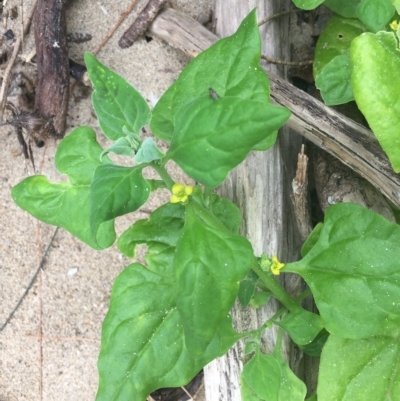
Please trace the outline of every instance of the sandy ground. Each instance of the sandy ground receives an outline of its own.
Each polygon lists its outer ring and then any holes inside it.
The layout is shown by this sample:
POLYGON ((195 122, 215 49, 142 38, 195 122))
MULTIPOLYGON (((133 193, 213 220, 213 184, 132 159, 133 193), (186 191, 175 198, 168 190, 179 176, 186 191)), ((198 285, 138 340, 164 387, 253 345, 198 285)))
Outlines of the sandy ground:
MULTIPOLYGON (((96 365, 100 342, 101 324, 107 310, 112 282, 121 270, 131 261, 120 254, 115 246, 105 251, 95 252, 63 230, 59 229, 50 247, 44 266, 32 288, 15 315, 0 334, 0 401, 49 401, 94 400, 97 387, 97 370, 96 365)), ((0 246, 0 323, 1 327, 29 284, 54 233, 55 228, 40 223, 14 205, 10 195, 10 188, 28 176, 34 174, 32 167, 22 156, 14 130, 10 127, 0 127, 0 223, 2 231, 0 246)), ((97 57, 105 64, 119 73, 141 92, 150 103, 154 103, 173 82, 189 59, 177 50, 156 39, 148 42, 143 37, 130 49, 123 50, 118 47, 117 41, 147 1, 141 0, 97 57)), ((70 43, 70 57, 82 63, 84 51, 94 51, 130 4, 132 0, 106 1, 74 0, 68 11, 68 31, 92 34, 92 40, 81 44, 70 43)), ((67 133, 74 127, 82 125, 91 126, 98 130, 98 125, 91 108, 89 97, 83 98, 71 96, 67 133)), ((45 149, 35 149, 37 173, 46 175, 53 181, 59 181, 59 175, 52 164, 56 145, 51 139, 45 149)), ((212 1, 171 0, 175 7, 195 18, 203 19, 209 14, 212 1)), ((145 213, 139 212, 118 221, 116 226, 119 234, 136 219, 148 217, 145 213)), ((166 199, 167 194, 157 194, 146 204, 145 209, 153 209, 166 199)), ((33 48, 33 38, 28 36, 21 53, 27 55, 33 48)), ((9 26, 18 35, 20 24, 21 11, 15 21, 9 21, 9 26)), ((32 0, 23 0, 23 15, 27 15, 32 5, 32 0)), ((21 4, 20 0, 7 0, 5 11, 21 4)))

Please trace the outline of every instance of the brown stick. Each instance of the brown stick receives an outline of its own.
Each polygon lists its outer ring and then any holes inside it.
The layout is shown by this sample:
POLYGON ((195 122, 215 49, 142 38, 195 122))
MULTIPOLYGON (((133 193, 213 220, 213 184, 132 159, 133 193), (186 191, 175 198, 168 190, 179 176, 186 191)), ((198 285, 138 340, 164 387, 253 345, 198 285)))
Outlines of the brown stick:
MULTIPOLYGON (((274 103, 287 107, 293 113, 287 125, 320 147, 336 157, 363 177, 378 189, 397 206, 400 207, 400 175, 394 172, 387 157, 376 140, 371 131, 320 102, 272 73, 268 72, 271 85, 271 98, 274 103)), ((178 13, 171 9, 167 13, 163 12, 158 15, 151 26, 151 33, 167 41, 173 46, 179 47, 186 46, 188 54, 194 56, 201 52, 195 50, 200 44, 204 50, 213 44, 218 38, 209 32, 200 38, 196 36, 196 44, 190 43, 194 30, 198 36, 203 34, 198 22, 192 19, 189 26, 185 15, 184 21, 178 13), (184 38, 177 39, 176 32, 181 30, 187 34, 183 33, 184 38)))
POLYGON ((127 48, 133 45, 134 41, 140 36, 144 34, 150 24, 154 19, 161 8, 166 2, 166 0, 149 0, 146 6, 138 16, 134 22, 122 36, 118 43, 121 48, 127 48))
POLYGON ((65 6, 71 0, 39 0, 36 6, 34 17, 34 25, 36 49, 36 58, 38 73, 35 102, 35 112, 45 119, 52 119, 52 124, 54 129, 52 133, 59 137, 63 136, 65 132, 69 93, 69 64, 67 48, 65 6))

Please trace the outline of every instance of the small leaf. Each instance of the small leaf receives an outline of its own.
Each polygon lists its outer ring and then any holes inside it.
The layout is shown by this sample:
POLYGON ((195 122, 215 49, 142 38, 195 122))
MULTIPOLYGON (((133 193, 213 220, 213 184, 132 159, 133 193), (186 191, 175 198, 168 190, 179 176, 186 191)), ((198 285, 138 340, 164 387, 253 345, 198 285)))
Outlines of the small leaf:
POLYGON ((131 264, 117 278, 114 283, 108 312, 103 324, 100 355, 98 365, 100 378, 96 401, 123 400, 144 401, 151 392, 161 387, 177 387, 187 384, 207 363, 226 352, 242 335, 234 333, 231 318, 225 317, 204 353, 196 360, 185 346, 185 336, 180 315, 177 309, 175 300, 177 292, 172 266, 165 266, 165 275, 158 274, 138 264, 131 264))
POLYGON ((209 187, 216 187, 225 179, 229 171, 243 161, 252 148, 264 138, 272 134, 283 125, 291 114, 287 109, 275 106, 268 103, 255 102, 238 98, 221 98, 217 102, 207 97, 203 97, 195 100, 180 110, 177 114, 175 122, 175 132, 170 148, 167 153, 167 157, 173 160, 193 179, 209 187))
POLYGON ((247 307, 249 303, 255 292, 256 286, 259 279, 258 275, 251 269, 249 271, 246 276, 240 283, 239 291, 238 296, 240 302, 243 307, 247 307))
POLYGON ((85 55, 85 61, 88 71, 89 77, 92 83, 94 91, 92 95, 92 103, 99 121, 100 126, 105 136, 114 141, 126 135, 123 130, 124 125, 130 132, 139 133, 140 129, 150 122, 151 114, 149 107, 141 95, 124 79, 99 62, 94 56, 86 52, 85 55))
POLYGON ((185 209, 183 205, 179 203, 174 204, 170 203, 166 203, 151 213, 150 218, 137 221, 122 234, 118 240, 118 249, 124 254, 129 257, 135 257, 135 247, 140 244, 157 244, 175 247, 184 225, 184 221, 185 209))
POLYGON ((313 247, 301 261, 287 264, 282 270, 300 274, 311 288, 316 303, 327 330, 333 335, 354 339, 366 338, 377 335, 398 336, 400 332, 400 311, 398 305, 400 289, 400 246, 400 227, 388 221, 381 216, 359 205, 348 203, 341 203, 328 208, 319 238, 313 247))
POLYGON ((388 24, 390 20, 393 16, 395 12, 395 8, 390 0, 362 0, 357 8, 357 17, 374 33, 385 29, 386 24, 388 24))
POLYGON ((310 10, 314 9, 318 6, 324 2, 324 0, 293 0, 293 2, 296 6, 297 7, 304 10, 310 10))
POLYGON ((352 84, 354 95, 357 105, 365 117, 374 134, 388 156, 394 170, 398 173, 400 172, 400 140, 399 136, 400 118, 400 105, 399 98, 400 78, 399 72, 400 68, 400 55, 397 38, 394 33, 380 32, 376 34, 367 33, 354 40, 351 47, 351 61, 353 65, 352 84))
POLYGON ((133 147, 131 142, 128 137, 122 137, 117 139, 115 143, 110 146, 102 152, 101 157, 102 157, 108 153, 112 152, 119 155, 130 156, 134 156, 137 150, 133 147))
POLYGON ((279 352, 274 351, 271 355, 267 356, 258 351, 255 355, 244 367, 241 376, 241 388, 243 401, 304 401, 307 390, 305 384, 299 379, 295 375, 289 368, 279 352))
POLYGON ((400 399, 400 346, 399 339, 390 337, 373 337, 366 339, 351 340, 331 335, 324 347, 321 357, 320 369, 318 381, 318 399, 325 401, 394 401, 400 399))
POLYGON ((325 0, 324 2, 324 6, 326 6, 337 14, 343 17, 348 18, 357 18, 357 13, 356 11, 357 7, 361 0, 325 0))
POLYGON ((301 250, 301 256, 304 258, 308 253, 314 246, 318 240, 320 236, 323 225, 323 223, 318 223, 314 228, 305 242, 301 250))
POLYGON ((283 328, 290 336, 295 343, 301 346, 311 343, 318 334, 324 327, 324 324, 320 316, 305 310, 300 307, 298 307, 285 316, 281 321, 276 321, 275 324, 283 328))
POLYGON ((136 155, 134 159, 136 163, 149 163, 155 160, 157 160, 162 159, 165 155, 164 153, 160 151, 152 138, 146 138, 143 142, 136 155))
POLYGON ((322 351, 323 348, 329 336, 329 333, 324 329, 323 328, 317 336, 316 336, 312 342, 302 347, 301 348, 305 354, 315 357, 319 357, 321 355, 322 351))
POLYGON ((268 303, 270 299, 273 295, 271 292, 263 291, 256 291, 250 301, 250 305, 254 308, 256 309, 260 308, 264 306, 268 303))
POLYGON ((313 68, 314 77, 317 78, 325 66, 334 58, 341 55, 348 56, 350 52, 350 47, 352 40, 364 32, 364 26, 359 20, 343 18, 337 16, 330 19, 324 28, 318 40, 316 47, 313 68))
POLYGON ((124 215, 136 210, 142 206, 147 200, 151 191, 148 182, 142 177, 142 166, 130 167, 126 167, 111 165, 101 165, 96 168, 90 190, 90 220, 91 230, 94 236, 101 224, 116 217, 124 215))
POLYGON ((250 243, 243 237, 231 234, 228 230, 224 231, 219 230, 204 223, 197 215, 189 202, 186 208, 186 216, 185 225, 177 246, 174 262, 177 284, 177 307, 183 323, 187 349, 196 357, 200 357, 213 339, 220 324, 225 319, 233 305, 239 289, 239 283, 246 275, 254 259, 250 243))
POLYGON ((352 67, 349 55, 341 55, 333 58, 329 63, 325 65, 315 81, 317 88, 321 90, 321 95, 326 105, 330 106, 342 104, 346 103, 354 99, 351 83, 352 67))
MULTIPOLYGON (((102 249, 111 246, 115 239, 115 233, 112 221, 108 222, 100 227, 95 240, 91 233, 89 220, 90 216, 90 183, 93 178, 95 168, 101 165, 100 156, 102 149, 96 141, 96 133, 90 128, 82 127, 76 129, 61 141, 56 153, 55 160, 56 165, 60 172, 68 174, 71 183, 51 183, 45 176, 38 176, 28 177, 12 189, 12 197, 19 207, 27 211, 42 222, 64 228, 79 239, 95 249, 102 249)), ((105 157, 102 163, 109 163, 109 158, 105 157)))
POLYGON ((234 203, 227 199, 219 196, 215 194, 211 194, 211 200, 210 209, 213 214, 219 221, 223 223, 226 228, 233 234, 239 234, 240 224, 241 226, 242 216, 240 210, 234 203))

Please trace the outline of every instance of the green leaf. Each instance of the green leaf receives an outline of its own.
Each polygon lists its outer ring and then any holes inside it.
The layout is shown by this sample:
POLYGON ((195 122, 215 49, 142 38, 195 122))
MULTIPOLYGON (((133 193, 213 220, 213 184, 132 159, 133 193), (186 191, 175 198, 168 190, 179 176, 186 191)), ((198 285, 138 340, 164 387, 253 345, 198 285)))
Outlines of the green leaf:
MULTIPOLYGON (((100 249, 108 247, 115 241, 115 233, 112 220, 102 225, 97 233, 96 240, 91 234, 89 218, 90 218, 90 183, 93 177, 95 169, 101 164, 100 159, 102 149, 96 141, 96 135, 94 131, 86 126, 76 129, 61 141, 56 153, 55 162, 59 171, 68 175, 71 183, 51 183, 45 176, 38 176, 28 177, 12 189, 12 197, 19 207, 27 211, 39 220, 65 229, 94 249, 100 249)), ((103 163, 109 163, 109 158, 103 158, 103 163)))
POLYGON ((170 203, 166 203, 151 213, 150 218, 137 221, 122 234, 118 240, 118 249, 125 255, 129 257, 135 257, 135 247, 140 244, 156 244, 165 245, 168 247, 175 247, 181 234, 184 224, 185 209, 183 205, 179 203, 174 204, 170 203))
POLYGON ((355 38, 364 32, 364 27, 360 20, 343 18, 337 16, 330 19, 324 28, 317 42, 313 67, 313 73, 315 78, 317 78, 325 66, 334 58, 341 55, 349 55, 351 42, 355 38))
POLYGON ((243 237, 231 234, 228 230, 220 230, 204 223, 194 210, 190 202, 186 208, 186 215, 185 226, 177 244, 174 262, 177 284, 177 308, 182 319, 188 350, 196 357, 200 357, 212 341, 221 322, 225 319, 233 305, 239 289, 239 283, 246 275, 254 259, 251 244, 243 237))
POLYGON ((305 242, 302 247, 301 252, 301 256, 304 258, 307 254, 314 246, 318 240, 320 236, 323 225, 323 223, 318 223, 314 228, 305 242))
POLYGON ((133 146, 132 142, 129 137, 121 137, 116 140, 116 142, 103 151, 101 157, 106 154, 112 152, 119 155, 130 156, 134 156, 136 152, 135 146, 133 146))
POLYGON ((175 131, 167 157, 173 160, 190 176, 195 180, 209 187, 216 187, 224 180, 230 170, 243 161, 254 145, 281 127, 290 116, 289 110, 269 104, 236 98, 221 98, 216 101, 208 97, 203 97, 195 100, 183 108, 177 113, 175 131))
POLYGON ((366 339, 351 340, 331 335, 324 347, 321 358, 318 386, 318 399, 325 401, 394 401, 400 399, 400 345, 399 338, 385 337, 373 337, 366 339))
POLYGON ((357 7, 361 0, 325 0, 324 2, 324 6, 326 6, 339 15, 346 18, 357 18, 357 13, 356 11, 357 7))
POLYGON ((151 114, 150 110, 146 102, 140 94, 124 79, 99 62, 94 56, 86 52, 85 55, 85 61, 88 71, 89 77, 92 83, 94 91, 92 95, 92 103, 99 121, 100 126, 105 136, 114 141, 127 135, 123 131, 124 126, 131 132, 137 134, 139 130, 150 122, 151 114))
POLYGON ((239 234, 239 231, 242 220, 242 216, 240 210, 234 203, 227 199, 219 196, 213 193, 211 196, 210 210, 219 221, 223 223, 226 228, 233 234, 239 234))
POLYGON ((384 32, 379 32, 376 34, 366 33, 353 41, 351 48, 351 59, 353 66, 352 83, 354 95, 357 105, 363 114, 383 149, 389 157, 393 169, 398 173, 400 172, 400 141, 399 137, 400 117, 400 104, 399 99, 400 77, 399 73, 400 67, 400 56, 397 39, 394 33, 384 32))
POLYGON ((324 324, 320 316, 305 310, 300 307, 292 310, 280 321, 273 322, 277 325, 281 327, 286 331, 287 331, 293 341, 297 344, 301 346, 311 343, 318 334, 324 327, 324 324))
POLYGON ((260 64, 261 41, 257 23, 255 8, 243 21, 235 34, 229 37, 220 40, 189 63, 172 86, 163 95, 154 109, 151 124, 152 131, 156 137, 170 141, 173 135, 175 126, 175 117, 180 110, 196 99, 209 94, 210 87, 221 97, 237 97, 243 100, 250 100, 260 102, 269 102, 269 80, 260 64))
POLYGON ((103 223, 136 210, 142 206, 147 200, 149 196, 151 187, 147 181, 143 178, 142 173, 143 166, 128 167, 118 166, 109 164, 107 165, 101 165, 96 168, 90 190, 90 224, 93 235, 96 235, 97 231, 101 225, 103 223))
POLYGON ((149 163, 155 160, 159 160, 165 156, 165 154, 159 150, 156 144, 152 138, 146 138, 143 142, 136 155, 134 159, 136 163, 149 163))
POLYGON ((317 336, 316 336, 312 342, 302 347, 301 348, 305 354, 315 357, 319 357, 321 355, 322 351, 323 348, 329 336, 329 333, 324 329, 323 328, 317 336))
POLYGON ((293 2, 295 5, 297 7, 304 10, 310 10, 314 9, 318 6, 324 2, 324 0, 293 0, 293 2))
POLYGON ((251 299, 249 303, 250 303, 251 307, 256 308, 254 309, 260 308, 264 306, 268 303, 270 299, 273 295, 271 292, 265 291, 256 291, 251 299))
POLYGON ((167 274, 163 275, 153 272, 139 264, 131 264, 116 279, 112 291, 109 310, 103 324, 100 355, 98 365, 100 378, 96 401, 122 400, 145 401, 150 392, 163 387, 178 387, 186 384, 209 362, 215 358, 224 354, 241 336, 233 331, 231 318, 225 318, 201 356, 195 359, 185 346, 185 336, 180 315, 176 306, 177 291, 172 266, 166 266, 167 274))
POLYGON ((377 32, 381 30, 385 30, 385 26, 389 23, 395 12, 395 8, 390 0, 362 0, 358 6, 356 11, 357 13, 357 17, 373 32, 377 32))
POLYGON ((255 292, 256 286, 259 279, 258 275, 251 269, 247 274, 246 276, 240 283, 238 295, 238 298, 240 302, 243 307, 247 307, 249 303, 255 292))
POLYGON ((354 99, 351 83, 352 67, 349 55, 341 55, 333 58, 329 63, 325 65, 315 81, 317 87, 320 91, 325 104, 329 106, 337 105, 346 103, 354 99))
POLYGON ((400 0, 391 0, 392 3, 396 9, 397 13, 400 14, 400 0))
POLYGON ((241 376, 241 388, 243 401, 304 401, 307 390, 305 384, 299 379, 295 375, 289 368, 279 352, 274 351, 271 355, 267 356, 258 351, 255 355, 244 367, 241 376))
POLYGON ((306 398, 306 400, 304 401, 318 401, 317 394, 315 393, 310 397, 306 398))
POLYGON ((327 330, 336 336, 355 339, 366 338, 377 335, 397 336, 400 332, 400 311, 398 307, 400 288, 400 227, 388 221, 381 216, 359 205, 348 203, 343 203, 332 206, 327 210, 319 238, 313 247, 300 262, 286 264, 282 270, 300 274, 311 288, 316 303, 327 330))

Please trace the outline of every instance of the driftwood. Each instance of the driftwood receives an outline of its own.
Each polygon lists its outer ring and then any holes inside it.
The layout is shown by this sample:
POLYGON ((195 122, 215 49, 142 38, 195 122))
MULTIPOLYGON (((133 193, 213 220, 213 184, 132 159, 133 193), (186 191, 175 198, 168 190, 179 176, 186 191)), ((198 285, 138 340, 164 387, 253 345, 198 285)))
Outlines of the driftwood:
POLYGON ((36 50, 36 59, 38 74, 35 102, 35 113, 42 118, 51 122, 51 126, 47 125, 46 131, 43 136, 50 134, 60 137, 64 136, 68 106, 69 90, 69 63, 67 49, 67 43, 66 20, 65 11, 67 4, 70 0, 39 0, 34 15, 34 26, 36 50))
MULTIPOLYGON (((388 159, 370 130, 339 113, 282 79, 272 72, 268 71, 271 84, 271 98, 275 103, 289 108, 292 113, 287 125, 320 147, 336 157, 366 179, 396 205, 400 208, 400 175, 395 173, 391 167, 388 159)), ((219 38, 189 17, 170 9, 159 14, 150 28, 150 33, 163 39, 173 46, 183 49, 193 57, 211 45, 219 38)), ((239 24, 241 19, 237 18, 232 23, 239 24)))

